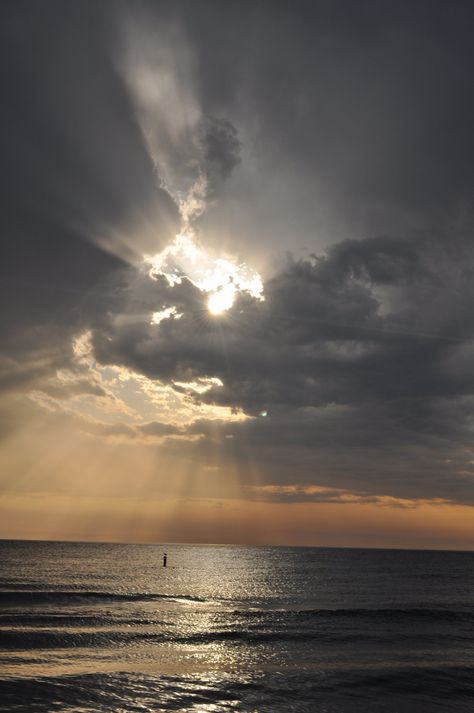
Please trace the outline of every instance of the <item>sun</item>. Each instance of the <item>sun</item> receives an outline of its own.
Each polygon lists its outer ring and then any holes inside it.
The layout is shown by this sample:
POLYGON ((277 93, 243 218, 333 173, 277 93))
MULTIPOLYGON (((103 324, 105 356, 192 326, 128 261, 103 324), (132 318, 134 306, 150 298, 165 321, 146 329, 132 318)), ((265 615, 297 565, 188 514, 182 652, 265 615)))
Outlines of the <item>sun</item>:
MULTIPOLYGON (((228 257, 214 257, 200 246, 193 235, 184 233, 176 236, 174 241, 168 245, 158 254, 151 256, 144 256, 144 261, 149 267, 149 275, 153 280, 161 276, 165 278, 171 288, 180 284, 185 278, 207 296, 206 306, 209 313, 214 316, 220 316, 232 307, 238 294, 246 293, 258 301, 264 300, 262 279, 258 272, 248 267, 248 265, 228 257)), ((171 317, 178 319, 183 315, 177 313, 177 307, 165 306, 152 314, 151 323, 157 324, 171 317)))
POLYGON ((233 283, 229 282, 210 295, 207 302, 207 306, 210 313, 215 316, 219 316, 231 308, 234 302, 236 289, 233 283))

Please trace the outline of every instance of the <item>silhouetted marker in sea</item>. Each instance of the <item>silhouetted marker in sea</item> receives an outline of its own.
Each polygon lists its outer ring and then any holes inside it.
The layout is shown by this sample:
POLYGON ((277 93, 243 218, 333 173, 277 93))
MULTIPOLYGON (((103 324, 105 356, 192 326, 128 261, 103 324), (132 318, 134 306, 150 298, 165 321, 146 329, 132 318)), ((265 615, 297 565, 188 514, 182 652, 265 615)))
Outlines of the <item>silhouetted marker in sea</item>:
POLYGON ((167 565, 167 555, 168 554, 164 553, 163 558, 163 567, 166 567, 167 565))

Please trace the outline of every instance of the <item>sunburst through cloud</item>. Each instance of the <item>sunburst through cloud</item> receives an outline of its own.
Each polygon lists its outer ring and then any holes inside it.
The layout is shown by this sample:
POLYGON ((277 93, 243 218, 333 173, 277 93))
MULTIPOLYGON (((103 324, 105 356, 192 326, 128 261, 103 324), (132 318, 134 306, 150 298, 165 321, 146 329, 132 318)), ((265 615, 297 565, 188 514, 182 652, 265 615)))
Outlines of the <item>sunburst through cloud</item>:
POLYGON ((145 256, 145 263, 150 266, 149 275, 152 279, 164 277, 170 286, 179 285, 183 279, 187 279, 202 292, 208 294, 207 305, 210 313, 217 316, 227 311, 233 306, 237 293, 246 293, 258 301, 264 301, 262 277, 244 263, 239 264, 227 258, 215 258, 198 245, 196 239, 188 235, 181 234, 161 252, 153 256, 145 256))

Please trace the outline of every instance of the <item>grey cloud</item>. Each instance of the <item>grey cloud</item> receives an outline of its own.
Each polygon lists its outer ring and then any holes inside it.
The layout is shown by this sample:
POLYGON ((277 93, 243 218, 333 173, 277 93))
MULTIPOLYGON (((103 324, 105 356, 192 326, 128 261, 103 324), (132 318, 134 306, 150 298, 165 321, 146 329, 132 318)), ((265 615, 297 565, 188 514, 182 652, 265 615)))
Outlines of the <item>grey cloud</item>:
POLYGON ((140 245, 124 245, 112 236, 125 233, 138 224, 153 220, 155 250, 157 240, 166 241, 175 233, 179 214, 169 197, 160 189, 125 87, 113 67, 109 6, 95 7, 73 2, 67 5, 53 0, 38 5, 22 2, 1 4, 1 36, 0 87, 3 108, 0 135, 2 158, 0 230, 1 243, 0 298, 3 306, 0 328, 3 352, 22 362, 32 362, 35 350, 62 349, 104 301, 96 294, 97 284, 122 265, 122 259, 144 251, 148 245, 143 237, 140 245), (34 348, 30 348, 22 334, 37 333, 34 348))
POLYGON ((242 232, 265 248, 292 242, 310 249, 347 237, 410 232, 448 224, 469 207, 474 182, 472 125, 474 108, 471 85, 473 7, 468 1, 451 4, 421 0, 415 3, 390 3, 367 0, 354 6, 347 2, 297 2, 297 9, 283 2, 222 6, 219 2, 177 9, 199 62, 202 99, 208 113, 223 112, 234 119, 249 149, 248 162, 257 159, 246 173, 233 202, 221 206, 205 221, 210 233, 232 224, 237 238, 242 232))
POLYGON ((405 241, 370 239, 356 243, 345 243, 330 250, 327 256, 319 259, 290 259, 280 273, 266 283, 266 302, 260 303, 243 294, 226 316, 216 321, 207 314, 204 295, 187 280, 171 288, 164 279, 152 282, 147 275, 132 277, 141 297, 142 319, 121 321, 112 315, 93 336, 97 356, 105 362, 124 363, 153 378, 180 381, 215 376, 224 381, 224 387, 215 386, 198 399, 242 408, 252 414, 267 406, 312 406, 333 403, 347 404, 412 397, 447 397, 462 394, 464 388, 445 365, 461 343, 471 337, 474 325, 466 306, 472 290, 470 282, 465 280, 467 265, 458 266, 446 255, 437 275, 423 265, 429 243, 422 241, 407 246, 405 241), (149 314, 163 306, 176 305, 183 318, 164 321, 158 325, 150 324, 149 314), (381 284, 396 289, 395 309, 384 312, 374 288, 381 284), (452 282, 448 285, 444 271, 452 282))
POLYGON ((138 427, 138 431, 143 434, 147 436, 154 436, 161 437, 166 436, 179 435, 183 434, 183 429, 177 427, 170 424, 163 423, 159 422, 151 422, 142 426, 138 427))
POLYGON ((224 458, 236 457, 240 464, 260 462, 271 481, 285 483, 297 477, 308 483, 354 489, 372 494, 411 498, 430 497, 455 498, 471 503, 473 475, 469 445, 474 424, 472 414, 474 383, 466 366, 474 325, 468 306, 472 291, 470 272, 474 257, 465 248, 462 265, 448 251, 438 263, 439 245, 422 238, 415 240, 380 238, 337 245, 316 259, 288 259, 279 273, 267 282, 263 304, 244 294, 221 320, 212 319, 205 309, 204 295, 187 280, 171 288, 164 279, 153 281, 143 273, 131 275, 122 310, 139 303, 144 317, 138 320, 121 320, 111 314, 92 332, 96 357, 104 363, 124 364, 150 377, 169 383, 216 376, 224 383, 201 394, 187 392, 196 401, 239 409, 254 417, 264 409, 269 415, 220 428, 196 423, 189 432, 205 436, 198 449, 220 440, 224 458), (175 304, 184 316, 152 325, 148 315, 155 309, 175 304), (382 286, 396 291, 385 305, 377 290, 382 286), (129 296, 140 295, 137 303, 129 296))
POLYGON ((211 199, 217 196, 223 181, 230 177, 233 170, 241 161, 240 153, 241 145, 236 128, 227 120, 208 117, 203 120, 200 132, 199 142, 202 148, 204 172, 208 182, 208 195, 211 199))
POLYGON ((412 241, 388 237, 374 237, 363 240, 345 240, 332 247, 330 251, 331 260, 326 262, 330 274, 329 278, 334 280, 336 276, 333 271, 337 270, 340 281, 350 276, 378 285, 389 285, 408 284, 417 279, 432 279, 435 284, 439 282, 428 266, 423 264, 423 256, 420 252, 418 243, 412 241))
MULTIPOLYGON (((267 488, 258 486, 253 488, 248 488, 248 495, 254 499, 268 502, 293 503, 304 503, 302 502, 321 503, 346 504, 355 502, 361 504, 374 504, 401 509, 415 509, 420 504, 415 500, 408 500, 386 499, 377 496, 340 490, 323 489, 315 492, 300 486, 286 490, 285 488, 267 488)), ((450 504, 454 501, 445 500, 444 504, 450 504)))
POLYGON ((61 327, 46 326, 42 325, 35 328, 23 329, 19 328, 17 333, 4 337, 2 345, 2 354, 0 358, 0 391, 27 390, 33 388, 70 362, 72 355, 71 344, 61 327))
MULTIPOLYGON (((317 485, 330 489, 341 489, 368 498, 388 497, 415 500, 433 498, 474 505, 472 451, 469 446, 472 430, 472 415, 465 421, 461 421, 463 407, 455 404, 440 404, 445 424, 454 418, 451 428, 445 431, 432 426, 428 420, 416 428, 392 418, 380 407, 373 410, 355 407, 346 411, 328 407, 311 411, 293 410, 253 421, 232 424, 200 423, 191 428, 207 435, 191 446, 197 457, 213 457, 233 468, 238 466, 241 482, 252 488, 255 483, 254 471, 257 464, 260 485, 297 486, 304 491, 309 486, 317 485)), ((305 500, 313 496, 300 493, 267 496, 305 500)))

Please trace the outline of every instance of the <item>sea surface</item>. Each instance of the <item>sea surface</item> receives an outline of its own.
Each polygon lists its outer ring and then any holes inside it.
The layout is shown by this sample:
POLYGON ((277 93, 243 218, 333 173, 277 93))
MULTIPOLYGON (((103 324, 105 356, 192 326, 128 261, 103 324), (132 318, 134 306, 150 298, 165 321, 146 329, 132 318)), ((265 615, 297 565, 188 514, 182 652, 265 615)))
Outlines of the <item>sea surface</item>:
POLYGON ((0 547, 0 711, 86 713, 182 711, 217 713, 223 711, 341 713, 474 712, 474 553, 388 550, 60 543, 2 541, 0 547), (162 567, 163 551, 167 550, 168 567, 162 567))

